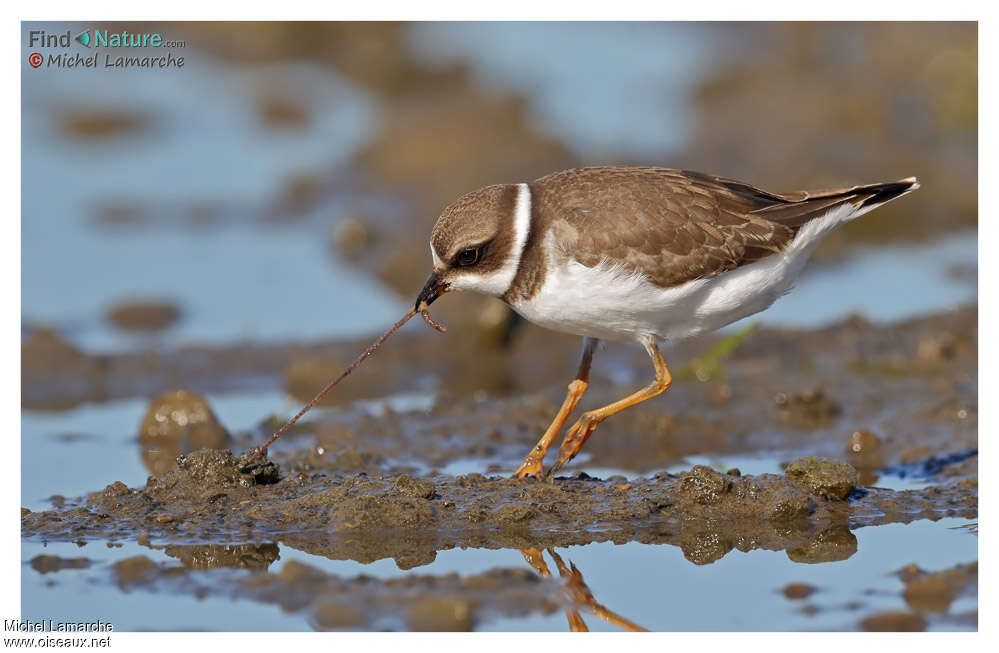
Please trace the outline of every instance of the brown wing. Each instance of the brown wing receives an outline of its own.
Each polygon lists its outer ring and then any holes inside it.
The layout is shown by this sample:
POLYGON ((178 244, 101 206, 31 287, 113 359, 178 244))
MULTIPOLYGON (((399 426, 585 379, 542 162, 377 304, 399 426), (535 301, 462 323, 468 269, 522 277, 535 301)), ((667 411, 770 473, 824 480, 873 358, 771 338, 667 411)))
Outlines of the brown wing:
POLYGON ((592 267, 609 258, 645 274, 656 286, 669 287, 699 278, 712 276, 783 251, 803 224, 846 202, 859 206, 887 201, 915 187, 915 180, 825 191, 774 194, 741 182, 689 171, 660 168, 601 167, 569 170, 544 177, 531 184, 534 216, 548 216, 557 235, 569 246, 568 252, 584 265, 592 267))

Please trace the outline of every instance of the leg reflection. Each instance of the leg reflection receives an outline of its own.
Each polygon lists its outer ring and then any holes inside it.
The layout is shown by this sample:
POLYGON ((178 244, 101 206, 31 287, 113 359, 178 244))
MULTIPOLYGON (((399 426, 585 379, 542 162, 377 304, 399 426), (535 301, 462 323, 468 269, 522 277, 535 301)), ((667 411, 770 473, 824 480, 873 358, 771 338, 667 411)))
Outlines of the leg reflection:
MULTIPOLYGON (((527 563, 543 578, 549 578, 551 574, 543 558, 542 552, 538 549, 521 549, 520 551, 527 563)), ((588 628, 577 611, 569 609, 565 612, 571 632, 588 632, 588 628)))
MULTIPOLYGON (((586 584, 579 569, 571 561, 568 567, 563 560, 552 548, 546 549, 554 561, 560 576, 565 581, 570 599, 576 608, 584 609, 599 618, 632 632, 648 632, 645 628, 613 612, 595 600, 592 592, 586 584)), ((530 566, 542 577, 551 577, 550 572, 539 549, 522 549, 520 551, 530 566)), ((571 632, 587 632, 588 628, 576 609, 566 610, 566 615, 571 632)))

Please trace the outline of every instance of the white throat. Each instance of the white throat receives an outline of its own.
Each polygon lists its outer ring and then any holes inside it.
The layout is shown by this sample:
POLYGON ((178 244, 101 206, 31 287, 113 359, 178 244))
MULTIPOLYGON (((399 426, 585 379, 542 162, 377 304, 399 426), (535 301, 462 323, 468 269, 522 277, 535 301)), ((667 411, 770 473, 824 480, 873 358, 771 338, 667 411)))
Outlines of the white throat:
MULTIPOLYGON (((517 184, 517 195, 515 203, 513 219, 514 234, 512 246, 507 259, 501 267, 490 273, 484 275, 473 272, 456 276, 452 281, 452 290, 471 291, 498 297, 502 296, 511 286, 516 276, 531 229, 531 192, 527 183, 517 184)), ((430 246, 436 267, 440 259, 430 246)))

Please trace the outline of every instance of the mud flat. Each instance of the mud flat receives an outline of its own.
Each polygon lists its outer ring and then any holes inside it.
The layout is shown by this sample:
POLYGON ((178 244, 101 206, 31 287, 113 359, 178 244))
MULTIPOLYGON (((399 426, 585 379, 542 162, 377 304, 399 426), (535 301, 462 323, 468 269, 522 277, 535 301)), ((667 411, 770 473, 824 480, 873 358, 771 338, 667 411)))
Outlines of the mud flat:
MULTIPOLYGON (((429 409, 404 411, 348 405, 323 412, 281 441, 268 459, 252 459, 251 448, 270 427, 262 414, 260 428, 233 434, 229 449, 198 450, 181 455, 171 469, 134 488, 110 478, 105 488, 41 512, 22 510, 22 535, 28 542, 136 543, 179 561, 179 565, 139 556, 116 561, 105 580, 118 586, 194 596, 227 595, 307 613, 312 628, 472 629, 494 619, 565 611, 571 628, 580 609, 617 624, 593 598, 575 567, 564 564, 554 549, 606 542, 678 547, 689 564, 707 566, 733 552, 780 551, 793 563, 809 565, 850 559, 858 551, 858 533, 888 525, 953 518, 977 521, 977 310, 970 308, 885 327, 852 320, 815 332, 759 330, 728 355, 712 361, 708 352, 726 336, 702 340, 699 360, 677 370, 677 380, 666 399, 617 416, 592 438, 580 459, 550 482, 507 478, 549 418, 560 393, 556 372, 528 377, 541 391, 495 392, 451 392, 445 382, 433 386, 429 409), (419 575, 419 567, 433 563, 441 551, 518 549, 530 566, 464 575, 419 575), (345 578, 291 559, 277 572, 267 571, 283 549, 322 559, 368 563, 391 558, 400 570, 417 570, 399 579, 345 578), (686 455, 751 456, 772 461, 775 473, 746 473, 720 465, 676 467, 686 455), (543 548, 555 559, 561 581, 538 561, 543 548), (460 463, 482 471, 451 474, 446 468, 460 463), (588 475, 587 467, 618 471, 588 475), (200 573, 222 572, 209 583, 200 573)), ((950 602, 977 589, 977 566, 973 558, 949 571, 914 567, 901 551, 894 571, 905 582, 903 610, 852 616, 854 628, 977 627, 977 614, 948 614, 950 602)), ((640 382, 641 358, 622 348, 607 351, 588 401, 601 402, 640 382)), ((436 347, 429 371, 439 372, 461 363, 434 334, 411 334, 421 347, 396 346, 375 365, 401 365, 410 380, 426 377, 417 360, 436 347)), ((543 358, 561 372, 571 369, 572 348, 552 349, 546 335, 527 333, 510 346, 507 373, 513 379, 543 358)), ((43 569, 70 569, 81 563, 47 558, 38 563, 43 569)), ((690 344, 673 350, 674 359, 693 358, 690 344)), ((224 361, 232 352, 215 352, 224 361)))
POLYGON ((699 565, 713 562, 732 550, 773 549, 815 562, 849 558, 857 549, 851 528, 954 516, 973 518, 977 516, 977 484, 968 478, 956 484, 904 491, 856 488, 857 471, 847 464, 815 457, 793 462, 787 475, 738 476, 698 465, 683 475, 664 474, 622 483, 591 478, 584 473, 550 483, 477 475, 414 477, 406 474, 324 473, 283 475, 276 464, 234 457, 228 451, 203 450, 181 459, 181 468, 133 490, 117 482, 64 510, 24 514, 21 521, 25 536, 56 540, 145 538, 170 543, 265 539, 329 558, 367 562, 391 556, 402 570, 433 562, 436 551, 455 547, 528 548, 560 547, 601 541, 667 543, 681 547, 689 560, 699 565))

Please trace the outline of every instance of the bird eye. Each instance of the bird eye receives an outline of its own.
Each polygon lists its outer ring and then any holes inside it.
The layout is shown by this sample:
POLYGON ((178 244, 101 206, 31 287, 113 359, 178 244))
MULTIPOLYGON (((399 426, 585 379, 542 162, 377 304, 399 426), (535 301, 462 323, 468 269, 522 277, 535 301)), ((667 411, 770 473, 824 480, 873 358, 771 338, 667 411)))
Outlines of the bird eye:
POLYGON ((478 262, 480 254, 480 248, 472 248, 461 251, 456 257, 456 261, 459 266, 471 266, 478 262))

